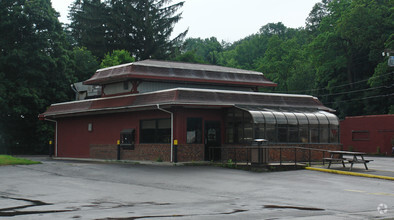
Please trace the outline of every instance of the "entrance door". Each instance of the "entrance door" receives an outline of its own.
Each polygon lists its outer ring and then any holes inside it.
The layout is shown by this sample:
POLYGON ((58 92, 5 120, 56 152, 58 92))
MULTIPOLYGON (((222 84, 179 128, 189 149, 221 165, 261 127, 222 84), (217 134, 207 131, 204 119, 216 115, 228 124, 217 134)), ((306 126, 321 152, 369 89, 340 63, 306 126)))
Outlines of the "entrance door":
POLYGON ((221 145, 221 130, 220 121, 206 121, 205 124, 204 131, 205 135, 204 139, 205 147, 205 161, 214 160, 216 161, 221 159, 221 149, 216 148, 212 149, 210 148, 215 147, 220 147, 221 145))

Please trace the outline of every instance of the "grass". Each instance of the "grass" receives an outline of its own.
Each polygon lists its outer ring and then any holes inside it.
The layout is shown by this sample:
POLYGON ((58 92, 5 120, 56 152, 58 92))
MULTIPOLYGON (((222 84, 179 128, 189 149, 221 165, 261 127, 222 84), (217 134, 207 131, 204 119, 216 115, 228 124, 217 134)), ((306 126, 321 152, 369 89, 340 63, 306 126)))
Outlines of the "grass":
POLYGON ((0 155, 0 166, 9 165, 27 165, 36 164, 40 164, 40 162, 28 160, 29 159, 17 158, 7 155, 0 155))

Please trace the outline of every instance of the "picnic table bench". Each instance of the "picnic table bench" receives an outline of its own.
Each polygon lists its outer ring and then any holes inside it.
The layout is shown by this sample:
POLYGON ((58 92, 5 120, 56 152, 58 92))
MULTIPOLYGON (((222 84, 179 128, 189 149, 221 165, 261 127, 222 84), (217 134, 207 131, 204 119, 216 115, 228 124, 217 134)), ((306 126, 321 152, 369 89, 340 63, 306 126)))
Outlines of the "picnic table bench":
POLYGON ((352 170, 354 164, 357 163, 363 163, 366 169, 367 170, 368 170, 367 163, 374 160, 368 160, 364 159, 364 155, 367 153, 361 152, 339 151, 330 151, 328 152, 332 155, 331 156, 330 158, 323 158, 323 162, 326 161, 330 162, 329 163, 328 168, 330 168, 333 161, 334 162, 341 162, 344 168, 345 166, 345 162, 351 163, 350 170, 352 170), (350 158, 343 157, 344 155, 351 156, 350 158), (339 157, 334 157, 337 155, 339 155, 339 157))

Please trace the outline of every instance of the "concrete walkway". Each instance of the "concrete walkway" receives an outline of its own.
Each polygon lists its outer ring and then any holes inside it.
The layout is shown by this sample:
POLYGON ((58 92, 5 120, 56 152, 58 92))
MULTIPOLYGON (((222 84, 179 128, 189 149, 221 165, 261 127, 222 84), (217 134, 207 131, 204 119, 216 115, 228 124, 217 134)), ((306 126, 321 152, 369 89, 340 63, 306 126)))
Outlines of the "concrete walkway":
POLYGON ((376 178, 390 180, 394 180, 394 157, 378 157, 366 156, 365 159, 370 160, 374 160, 367 164, 368 170, 365 169, 364 164, 354 164, 353 168, 350 172, 350 164, 344 164, 347 166, 344 168, 341 163, 333 163, 329 169, 327 168, 328 164, 322 165, 314 165, 305 169, 311 170, 332 173, 346 175, 358 176, 363 177, 376 178))

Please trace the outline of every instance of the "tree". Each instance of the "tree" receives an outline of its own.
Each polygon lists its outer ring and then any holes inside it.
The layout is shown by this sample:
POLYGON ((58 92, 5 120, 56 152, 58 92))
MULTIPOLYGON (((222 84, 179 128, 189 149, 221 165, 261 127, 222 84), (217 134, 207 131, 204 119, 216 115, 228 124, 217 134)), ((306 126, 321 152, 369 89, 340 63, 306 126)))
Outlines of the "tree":
POLYGON ((128 63, 133 62, 135 61, 134 57, 132 57, 128 51, 122 50, 114 50, 111 54, 107 53, 102 61, 100 65, 100 68, 110 67, 113 66, 128 63))
MULTIPOLYGON (((366 91, 370 91, 367 81, 372 75, 374 70, 381 60, 380 55, 384 48, 384 43, 389 36, 393 31, 391 7, 389 1, 345 0, 347 1, 333 1, 328 4, 328 13, 321 21, 318 28, 319 32, 310 45, 309 52, 313 66, 316 70, 316 87, 325 89, 321 97, 321 99, 339 111, 341 117, 348 115, 360 115, 365 114, 364 110, 367 105, 372 104, 372 96, 368 96, 366 91), (349 91, 360 91, 358 92, 347 92, 349 91)), ((381 104, 380 109, 388 109, 382 106, 387 104, 381 104)))
POLYGON ((199 38, 189 38, 185 40, 181 48, 184 52, 188 53, 189 55, 193 53, 196 58, 196 60, 200 60, 206 63, 213 64, 217 64, 218 62, 218 54, 223 51, 223 48, 221 44, 214 36, 210 38, 203 39, 199 38))
POLYGON ((184 37, 188 31, 183 32, 173 39, 170 39, 174 26, 181 18, 181 14, 176 14, 177 10, 183 6, 184 2, 180 2, 172 5, 168 5, 171 0, 109 0, 103 3, 99 0, 75 0, 70 11, 70 15, 71 23, 69 27, 74 38, 79 46, 84 46, 96 56, 102 59, 106 53, 115 50, 120 50, 124 49, 128 51, 139 60, 151 58, 160 59, 166 58, 177 49, 174 49, 184 37))
POLYGON ((135 2, 136 19, 135 23, 137 32, 134 39, 137 44, 133 51, 138 59, 146 59, 150 58, 161 59, 168 57, 170 53, 174 52, 174 47, 179 41, 183 39, 187 32, 187 30, 170 41, 170 36, 176 23, 181 19, 181 14, 175 14, 179 8, 183 6, 184 2, 180 2, 170 6, 166 6, 171 0, 134 0, 135 2))
POLYGON ((108 9, 105 4, 98 0, 75 0, 70 9, 69 16, 71 22, 68 28, 70 29, 70 33, 74 40, 77 44, 76 46, 82 47, 86 47, 95 56, 102 59, 104 55, 107 51, 107 44, 106 37, 107 25, 109 14, 108 9))
POLYGON ((72 51, 69 51, 70 62, 68 65, 69 70, 68 70, 73 76, 73 82, 77 82, 84 81, 90 78, 95 72, 99 67, 99 65, 96 57, 92 55, 91 51, 90 51, 83 47, 74 47, 72 51))
POLYGON ((49 0, 21 0, 17 1, 0 1, 0 32, 5 34, 0 34, 0 134, 0 144, 4 144, 1 148, 8 153, 30 153, 41 149, 51 136, 50 128, 37 120, 37 115, 45 110, 49 104, 69 99, 69 84, 72 78, 66 71, 68 62, 67 49, 68 45, 60 23, 57 18, 58 14, 52 7, 49 0))

